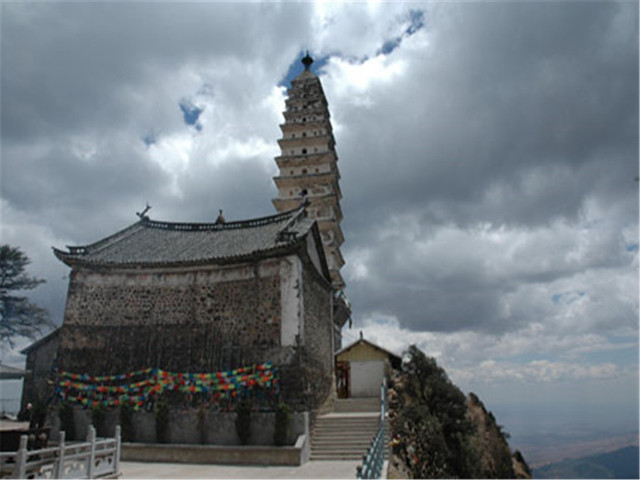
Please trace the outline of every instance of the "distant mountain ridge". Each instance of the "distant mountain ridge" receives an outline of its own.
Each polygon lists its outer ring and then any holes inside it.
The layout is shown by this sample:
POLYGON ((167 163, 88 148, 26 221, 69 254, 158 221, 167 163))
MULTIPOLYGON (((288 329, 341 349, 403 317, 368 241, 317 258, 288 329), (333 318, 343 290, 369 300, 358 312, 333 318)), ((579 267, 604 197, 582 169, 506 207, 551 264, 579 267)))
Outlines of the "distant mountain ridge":
POLYGON ((569 459, 533 469, 533 478, 564 478, 587 479, 603 478, 622 479, 640 479, 639 456, 639 449, 637 445, 627 447, 606 453, 591 455, 575 459, 569 459))

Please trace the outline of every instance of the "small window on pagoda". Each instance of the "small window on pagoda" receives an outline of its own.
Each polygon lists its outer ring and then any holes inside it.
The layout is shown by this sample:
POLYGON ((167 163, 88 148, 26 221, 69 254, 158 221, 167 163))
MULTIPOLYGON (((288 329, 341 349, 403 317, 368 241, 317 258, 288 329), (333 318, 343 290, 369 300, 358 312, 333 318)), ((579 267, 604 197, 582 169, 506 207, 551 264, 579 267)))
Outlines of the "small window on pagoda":
POLYGON ((304 137, 308 136, 307 135, 306 132, 303 132, 302 135, 304 137))
POLYGON ((317 167, 315 170, 316 173, 319 173, 319 169, 317 167))
POLYGON ((303 169, 302 172, 302 174, 307 174, 307 169, 303 169))
POLYGON ((290 175, 293 175, 294 174, 294 170, 291 170, 290 173, 290 175))
POLYGON ((316 154, 318 150, 317 147, 314 147, 314 151, 316 154))
POLYGON ((306 120, 306 117, 303 117, 302 121, 305 122, 306 122, 307 118, 306 120))
POLYGON ((292 138, 295 138, 295 134, 296 133, 292 134, 292 138))
POLYGON ((302 149, 302 154, 306 154, 305 155, 307 154, 307 149, 302 149))

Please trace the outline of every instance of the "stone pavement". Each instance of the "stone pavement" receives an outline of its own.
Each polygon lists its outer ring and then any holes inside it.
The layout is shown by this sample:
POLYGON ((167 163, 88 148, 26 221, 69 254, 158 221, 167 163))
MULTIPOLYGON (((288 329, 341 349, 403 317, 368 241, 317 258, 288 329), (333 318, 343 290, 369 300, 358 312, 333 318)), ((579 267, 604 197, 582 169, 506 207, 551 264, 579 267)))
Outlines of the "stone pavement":
POLYGON ((160 463, 121 462, 121 479, 168 478, 180 479, 189 478, 264 479, 308 478, 323 479, 356 479, 356 467, 362 462, 356 461, 312 461, 298 467, 275 466, 241 466, 190 464, 160 463))

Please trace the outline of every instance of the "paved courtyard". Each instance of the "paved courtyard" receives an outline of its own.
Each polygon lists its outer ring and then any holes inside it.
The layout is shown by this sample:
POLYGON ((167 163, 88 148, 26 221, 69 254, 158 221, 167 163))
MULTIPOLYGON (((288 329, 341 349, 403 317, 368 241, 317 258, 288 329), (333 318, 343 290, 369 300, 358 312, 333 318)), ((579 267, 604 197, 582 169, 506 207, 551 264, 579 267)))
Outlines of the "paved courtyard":
POLYGON ((361 463, 357 461, 312 461, 298 467, 273 466, 266 467, 260 466, 237 466, 190 464, 162 463, 121 462, 121 479, 166 478, 214 478, 245 479, 258 478, 262 479, 283 478, 302 478, 333 479, 341 478, 348 479, 356 479, 356 466, 361 463))

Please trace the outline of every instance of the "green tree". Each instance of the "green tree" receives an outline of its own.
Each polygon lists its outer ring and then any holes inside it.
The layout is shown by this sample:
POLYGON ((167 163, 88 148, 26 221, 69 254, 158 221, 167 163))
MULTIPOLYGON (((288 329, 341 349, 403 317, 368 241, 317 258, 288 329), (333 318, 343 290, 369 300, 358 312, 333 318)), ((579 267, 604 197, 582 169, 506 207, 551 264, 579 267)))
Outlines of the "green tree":
POLYGON ((14 347, 14 338, 21 336, 34 339, 37 334, 42 334, 44 328, 50 328, 55 326, 49 319, 46 311, 29 301, 26 297, 15 295, 15 292, 33 289, 45 281, 28 275, 25 270, 30 261, 27 255, 21 252, 19 248, 1 244, 0 249, 0 340, 14 347))
POLYGON ((396 388, 401 399, 398 415, 393 424, 393 434, 403 440, 396 452, 400 456, 411 471, 414 478, 473 478, 477 476, 477 454, 470 441, 474 429, 467 416, 466 398, 462 392, 451 382, 446 373, 433 358, 428 357, 415 346, 411 346, 406 354, 402 370, 402 377, 396 388))

